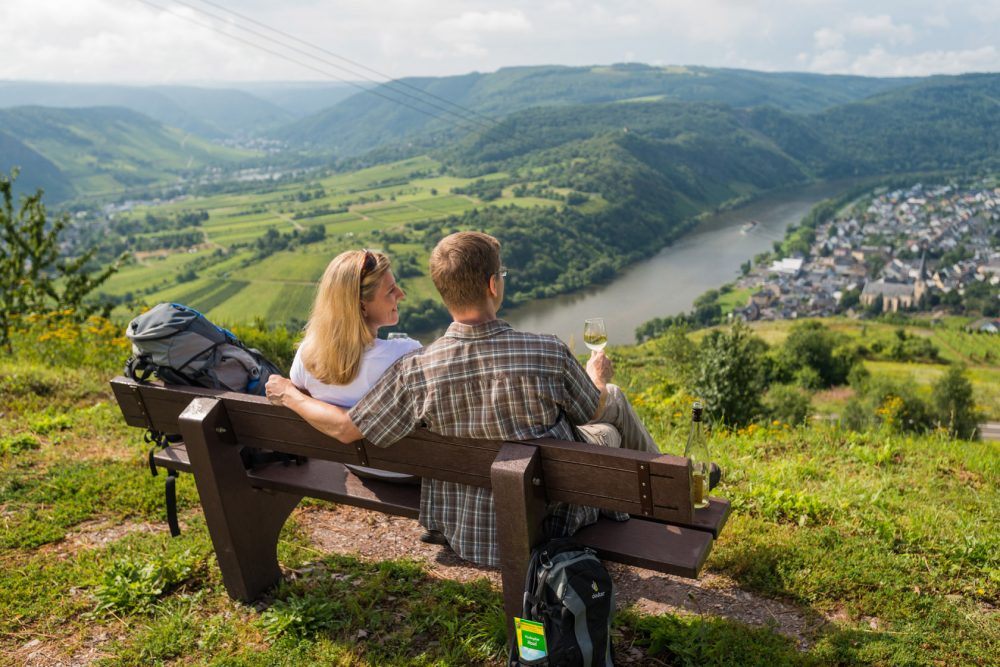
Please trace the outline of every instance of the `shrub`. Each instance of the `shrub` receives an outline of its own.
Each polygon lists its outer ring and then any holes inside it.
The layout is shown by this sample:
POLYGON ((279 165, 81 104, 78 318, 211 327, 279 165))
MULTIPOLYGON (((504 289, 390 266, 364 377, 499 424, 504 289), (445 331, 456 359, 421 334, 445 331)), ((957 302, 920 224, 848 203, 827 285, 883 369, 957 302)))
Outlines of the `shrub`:
POLYGON ((811 414, 811 406, 809 396, 801 390, 795 387, 787 385, 772 385, 763 399, 764 408, 769 419, 776 420, 786 423, 796 425, 803 424, 811 414))
POLYGON ((915 394, 912 382, 897 383, 885 378, 869 378, 856 387, 858 394, 850 400, 842 415, 842 422, 851 429, 860 430, 875 426, 879 426, 894 432, 924 432, 932 426, 933 420, 928 405, 915 394))

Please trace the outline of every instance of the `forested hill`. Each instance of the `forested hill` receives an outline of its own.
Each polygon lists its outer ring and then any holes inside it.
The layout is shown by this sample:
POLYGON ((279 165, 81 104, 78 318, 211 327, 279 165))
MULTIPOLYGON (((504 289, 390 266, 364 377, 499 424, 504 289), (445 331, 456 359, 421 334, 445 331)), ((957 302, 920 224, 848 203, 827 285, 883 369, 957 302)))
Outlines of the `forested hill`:
POLYGON ((50 203, 74 196, 119 193, 127 187, 174 181, 180 176, 202 168, 209 164, 232 163, 245 158, 247 154, 213 145, 137 113, 121 108, 56 109, 41 107, 19 107, 0 111, 0 172, 7 173, 14 165, 23 168, 16 187, 23 193, 43 187, 50 203))
POLYGON ((758 109, 751 113, 748 125, 771 138, 790 156, 800 161, 818 176, 826 178, 860 174, 891 173, 949 168, 995 168, 1000 162, 1000 74, 971 74, 954 77, 936 77, 859 102, 844 105, 807 116, 792 115, 771 109, 758 109))
POLYGON ((27 106, 59 108, 120 107, 140 113, 168 126, 184 130, 205 138, 216 139, 256 133, 290 122, 300 116, 249 92, 225 88, 208 88, 189 86, 131 86, 127 85, 0 81, 0 109, 27 106))
POLYGON ((865 100, 810 114, 796 114, 772 108, 737 109, 727 105, 668 102, 637 102, 565 107, 542 107, 515 113, 490 130, 468 136, 437 155, 463 172, 483 172, 563 162, 567 154, 577 153, 577 166, 586 161, 587 152, 572 148, 574 143, 601 135, 620 135, 632 154, 669 177, 679 191, 689 195, 695 187, 738 190, 745 185, 764 188, 793 183, 806 177, 825 178, 994 165, 1000 148, 1000 74, 937 78, 865 100))
POLYGON ((484 196, 525 187, 526 182, 542 183, 579 205, 543 212, 521 209, 492 209, 468 214, 458 222, 489 230, 504 239, 510 265, 517 268, 525 299, 550 295, 606 279, 621 267, 660 248, 683 231, 684 221, 727 200, 812 179, 859 175, 868 176, 938 169, 977 169, 996 165, 1000 138, 1000 75, 944 78, 814 114, 795 114, 774 109, 743 110, 724 105, 675 102, 640 102, 537 108, 512 114, 497 127, 466 138, 435 155, 459 175, 467 177, 501 173, 509 176, 487 180, 474 193, 484 196), (602 204, 589 209, 586 202, 602 204))
POLYGON ((885 79, 793 73, 772 73, 699 67, 655 67, 639 64, 598 67, 527 67, 505 68, 493 73, 434 78, 411 78, 374 89, 377 94, 360 93, 326 110, 286 127, 276 135, 294 143, 333 150, 342 155, 356 154, 387 143, 431 132, 457 137, 486 122, 479 114, 498 119, 516 111, 541 106, 592 104, 628 100, 669 100, 722 103, 739 108, 766 106, 792 111, 815 111, 858 100, 911 83, 913 79, 885 79), (445 112, 442 108, 451 108, 443 99, 475 112, 463 114, 468 121, 445 112), (442 99, 430 99, 430 106, 419 103, 420 91, 425 91, 442 99))

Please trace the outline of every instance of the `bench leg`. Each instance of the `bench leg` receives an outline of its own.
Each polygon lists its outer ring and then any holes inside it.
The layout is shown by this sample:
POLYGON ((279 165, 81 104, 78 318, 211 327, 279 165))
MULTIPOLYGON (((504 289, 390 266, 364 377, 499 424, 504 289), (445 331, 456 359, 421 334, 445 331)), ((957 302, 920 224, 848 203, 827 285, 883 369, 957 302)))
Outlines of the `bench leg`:
POLYGON ((250 602, 280 581, 281 573, 277 558, 277 543, 279 534, 288 516, 303 496, 276 492, 265 492, 251 487, 241 460, 233 432, 222 402, 213 398, 200 397, 194 399, 179 417, 179 426, 185 442, 207 524, 227 592, 233 599, 250 602))
POLYGON ((538 544, 542 536, 542 523, 545 517, 547 504, 542 485, 541 459, 537 447, 507 442, 501 448, 491 468, 491 481, 495 502, 499 551, 508 640, 514 636, 513 618, 522 614, 524 584, 532 549, 538 544))

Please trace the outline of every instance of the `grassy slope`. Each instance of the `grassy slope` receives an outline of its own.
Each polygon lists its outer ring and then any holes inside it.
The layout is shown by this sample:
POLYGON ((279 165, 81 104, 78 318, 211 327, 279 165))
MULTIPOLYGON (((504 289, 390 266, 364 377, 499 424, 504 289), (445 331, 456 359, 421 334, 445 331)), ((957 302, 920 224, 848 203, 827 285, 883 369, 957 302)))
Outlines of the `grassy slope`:
MULTIPOLYGON (((105 385, 126 352, 115 327, 95 327, 76 340, 72 328, 57 328, 40 344, 37 333, 17 338, 16 358, 0 357, 0 390, 5 398, 0 420, 0 499, 4 520, 0 541, 0 663, 20 664, 32 639, 64 656, 99 654, 103 665, 147 664, 178 659, 200 665, 226 657, 226 664, 497 665, 500 596, 485 583, 459 584, 435 579, 417 565, 403 561, 375 564, 315 552, 293 519, 285 530, 278 557, 301 576, 279 590, 265 614, 227 601, 189 475, 179 478, 180 506, 188 526, 180 539, 169 539, 165 530, 142 531, 145 522, 160 523, 162 479, 149 477, 138 432, 124 426, 105 385), (93 614, 105 571, 147 566, 152 573, 184 569, 183 580, 150 597, 152 607, 93 614)), ((618 620, 619 644, 633 644, 664 663, 680 665, 855 665, 986 664, 1000 647, 996 607, 1000 599, 1000 515, 1000 450, 994 445, 876 432, 856 434, 831 426, 796 429, 775 423, 712 435, 712 448, 727 473, 721 493, 733 501, 735 513, 709 559, 706 570, 730 577, 746 590, 794 604, 804 616, 822 620, 805 651, 767 628, 751 628, 711 614, 644 616, 628 611, 618 620)), ((636 348, 613 348, 621 379, 666 452, 679 453, 686 430, 682 407, 668 401, 670 380, 655 341, 636 348)), ((133 594, 144 589, 139 576, 133 594)))

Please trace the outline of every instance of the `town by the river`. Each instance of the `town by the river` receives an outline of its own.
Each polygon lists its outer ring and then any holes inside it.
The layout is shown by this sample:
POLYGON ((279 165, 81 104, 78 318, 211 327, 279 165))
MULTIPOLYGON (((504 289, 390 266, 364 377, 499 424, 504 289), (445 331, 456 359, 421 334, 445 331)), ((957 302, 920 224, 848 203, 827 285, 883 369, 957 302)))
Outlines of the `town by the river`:
MULTIPOLYGON (((695 299, 706 291, 732 281, 739 275, 740 265, 757 254, 772 249, 773 242, 781 240, 790 225, 797 224, 814 205, 851 188, 856 183, 841 181, 813 184, 768 195, 744 206, 714 215, 706 219, 682 238, 653 257, 632 266, 610 283, 573 294, 536 301, 516 309, 502 310, 500 316, 521 330, 555 334, 568 343, 572 337, 582 347, 582 330, 584 319, 603 316, 607 325, 609 342, 613 344, 630 344, 635 342, 634 332, 637 326, 653 318, 676 314, 690 310, 695 299)), ((508 281, 508 290, 517 290, 516 273, 508 281)))

